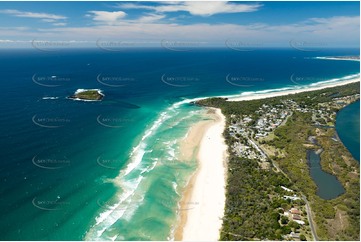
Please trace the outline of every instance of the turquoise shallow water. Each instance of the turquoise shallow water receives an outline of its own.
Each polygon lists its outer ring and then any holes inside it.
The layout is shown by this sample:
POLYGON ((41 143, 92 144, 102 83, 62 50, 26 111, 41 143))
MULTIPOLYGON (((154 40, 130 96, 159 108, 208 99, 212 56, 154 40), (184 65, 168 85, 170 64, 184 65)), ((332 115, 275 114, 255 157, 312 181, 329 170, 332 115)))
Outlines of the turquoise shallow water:
MULTIPOLYGON (((32 50, 0 51, 1 88, 4 102, 0 103, 2 114, 0 118, 1 129, 0 204, 3 211, 0 222, 0 240, 82 240, 86 239, 123 240, 165 240, 171 237, 179 211, 178 204, 182 189, 196 168, 196 161, 180 163, 177 156, 179 142, 186 134, 190 126, 203 118, 204 110, 187 103, 195 98, 219 95, 230 95, 245 92, 251 93, 268 89, 276 90, 299 88, 289 77, 296 76, 300 86, 359 73, 359 63, 344 61, 329 61, 312 59, 316 53, 303 52, 290 49, 266 49, 246 53, 224 49, 199 50, 181 53, 158 49, 147 49, 118 52, 112 52, 91 49, 45 53, 32 50), (103 102, 79 102, 65 98, 79 88, 99 88, 106 94, 103 102), (232 84, 225 79, 228 75, 232 76, 232 84)), ((358 50, 335 49, 318 52, 317 56, 346 55, 358 54, 358 50)))
POLYGON ((184 137, 191 125, 202 119, 204 111, 196 107, 183 107, 182 109, 177 105, 173 105, 165 111, 161 113, 159 117, 148 130, 141 139, 141 140, 131 153, 129 163, 112 182, 119 187, 114 200, 105 200, 101 202, 105 204, 103 212, 96 217, 96 225, 89 230, 85 239, 89 239, 97 238, 123 240, 162 240, 167 239, 163 236, 169 234, 166 238, 171 238, 169 232, 174 229, 174 222, 178 215, 177 211, 178 203, 182 189, 186 184, 190 175, 196 167, 196 160, 191 160, 185 162, 177 159, 179 152, 179 143, 184 137), (102 230, 107 229, 99 236, 100 231, 104 231, 102 230))

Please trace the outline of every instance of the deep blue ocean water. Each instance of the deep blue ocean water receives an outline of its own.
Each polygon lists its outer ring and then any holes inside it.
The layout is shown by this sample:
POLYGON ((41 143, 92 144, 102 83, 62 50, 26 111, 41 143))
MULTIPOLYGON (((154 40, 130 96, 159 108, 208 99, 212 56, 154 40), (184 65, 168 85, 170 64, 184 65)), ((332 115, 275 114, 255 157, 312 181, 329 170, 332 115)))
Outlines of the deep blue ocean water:
POLYGON ((228 49, 207 49, 178 52, 161 49, 137 49, 114 52, 95 49, 70 49, 51 52, 43 52, 36 50, 0 50, 0 86, 2 94, 0 125, 1 129, 0 204, 2 210, 0 222, 0 240, 81 240, 85 239, 124 240, 164 240, 171 237, 179 211, 178 204, 182 190, 196 166, 195 159, 185 163, 177 160, 178 143, 185 135, 189 127, 203 118, 204 110, 187 103, 194 98, 269 90, 277 91, 282 88, 293 88, 360 73, 359 62, 311 59, 316 56, 358 55, 359 49, 336 49, 313 52, 305 52, 292 49, 260 49, 252 51, 236 51, 228 49), (106 97, 100 102, 86 102, 70 100, 66 98, 80 88, 100 88, 106 97))

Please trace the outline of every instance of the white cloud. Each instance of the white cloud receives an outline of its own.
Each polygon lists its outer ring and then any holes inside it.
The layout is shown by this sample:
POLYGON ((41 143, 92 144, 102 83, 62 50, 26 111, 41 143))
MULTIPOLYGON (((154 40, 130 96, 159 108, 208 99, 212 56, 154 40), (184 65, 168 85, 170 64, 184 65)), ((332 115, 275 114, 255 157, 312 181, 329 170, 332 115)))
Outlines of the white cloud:
POLYGON ((316 23, 321 24, 327 25, 330 27, 334 28, 338 27, 357 26, 359 27, 360 25, 360 19, 361 18, 357 17, 338 16, 335 17, 329 18, 311 18, 310 20, 316 23))
POLYGON ((63 21, 67 19, 67 17, 60 15, 46 13, 28 12, 21 11, 12 9, 6 9, 4 10, 0 10, 0 13, 7 14, 12 16, 19 17, 30 18, 41 19, 42 22, 48 23, 52 23, 52 25, 57 26, 64 26, 67 24, 63 22, 59 22, 59 21, 63 21))
POLYGON ((92 17, 94 21, 96 21, 108 24, 114 24, 118 21, 126 16, 126 13, 122 11, 115 11, 111 12, 105 11, 89 11, 90 15, 87 15, 91 17, 92 17))
POLYGON ((63 20, 67 19, 67 17, 60 15, 46 13, 28 12, 21 11, 12 9, 6 9, 4 10, 0 10, 0 13, 7 14, 18 17, 36 18, 54 20, 63 20))
POLYGON ((360 16, 334 16, 336 17, 324 18, 311 18, 303 22, 293 24, 285 25, 268 26, 267 29, 271 31, 277 31, 281 33, 286 33, 293 34, 301 36, 303 35, 322 36, 326 37, 332 35, 337 39, 343 36, 340 35, 350 35, 352 36, 356 34, 359 35, 360 31, 360 16))
POLYGON ((122 11, 109 12, 107 11, 89 11, 90 14, 86 15, 87 17, 91 17, 94 21, 99 23, 97 24, 115 25, 140 24, 148 23, 152 23, 162 19, 166 17, 165 15, 161 14, 150 13, 146 14, 145 15, 135 19, 125 19, 126 13, 122 11))
POLYGON ((165 15, 157 14, 149 14, 144 16, 143 16, 135 20, 134 22, 144 23, 148 23, 157 21, 162 19, 166 17, 165 15))
POLYGON ((66 26, 66 23, 62 23, 58 22, 60 23, 53 23, 53 26, 66 26))
POLYGON ((250 12, 257 11, 262 5, 257 3, 251 4, 244 4, 224 2, 200 2, 202 1, 196 2, 191 1, 187 2, 164 2, 158 6, 142 5, 131 3, 119 4, 118 6, 125 9, 141 9, 152 10, 156 12, 164 13, 169 12, 175 12, 184 11, 188 12, 193 15, 206 16, 210 16, 216 14, 227 13, 231 13, 250 12))
POLYGON ((0 39, 0 44, 18 44, 31 43, 31 40, 24 40, 26 41, 22 40, 14 40, 4 39, 0 39))
POLYGON ((13 43, 16 41, 10 40, 1 40, 0 38, 0 43, 13 43))
POLYGON ((20 27, 0 27, 0 31, 3 30, 11 30, 22 31, 29 30, 29 28, 24 26, 20 27))
POLYGON ((21 29, 4 29, 0 28, 0 35, 5 39, 29 39, 35 36, 40 39, 84 40, 95 41, 100 38, 117 41, 128 40, 146 40, 155 43, 159 43, 162 39, 195 41, 213 43, 224 46, 225 41, 229 39, 237 41, 260 43, 264 46, 288 46, 291 40, 325 43, 325 47, 340 46, 349 46, 354 47, 359 45, 360 35, 360 31, 359 16, 337 16, 329 18, 312 18, 305 21, 287 24, 272 25, 267 23, 255 23, 246 25, 236 24, 190 24, 184 25, 168 23, 161 23, 152 21, 163 16, 154 16, 150 15, 143 23, 135 19, 133 23, 129 20, 120 20, 119 24, 109 25, 105 22, 96 26, 76 27, 64 27, 60 26, 56 27, 39 29, 35 32, 30 30, 26 31, 21 29))
POLYGON ((52 23, 56 22, 56 20, 52 19, 42 19, 43 22, 52 23))

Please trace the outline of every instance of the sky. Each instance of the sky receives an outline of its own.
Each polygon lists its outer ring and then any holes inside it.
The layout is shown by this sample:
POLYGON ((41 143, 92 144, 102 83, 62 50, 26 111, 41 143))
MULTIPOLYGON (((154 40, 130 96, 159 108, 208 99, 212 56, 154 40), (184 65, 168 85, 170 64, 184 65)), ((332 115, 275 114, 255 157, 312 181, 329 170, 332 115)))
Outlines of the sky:
POLYGON ((25 46, 33 44, 44 45, 46 40, 50 44, 81 46, 90 46, 101 43, 105 48, 107 43, 134 46, 156 46, 162 44, 193 47, 230 45, 237 48, 241 45, 250 47, 259 46, 285 46, 293 43, 298 46, 349 47, 359 47, 360 39, 360 3, 356 1, 350 2, 342 1, 334 2, 271 2, 267 1, 235 2, 222 1, 202 2, 165 1, 159 2, 93 2, 0 2, 0 48, 14 45, 25 46))

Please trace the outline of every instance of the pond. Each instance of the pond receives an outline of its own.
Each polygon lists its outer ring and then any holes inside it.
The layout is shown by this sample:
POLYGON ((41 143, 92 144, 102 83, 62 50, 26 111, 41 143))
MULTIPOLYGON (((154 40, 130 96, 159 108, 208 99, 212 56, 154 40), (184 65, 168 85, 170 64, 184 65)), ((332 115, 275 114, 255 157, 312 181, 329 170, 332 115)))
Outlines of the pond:
POLYGON ((345 190, 339 180, 335 176, 324 171, 321 167, 320 162, 321 160, 320 155, 317 151, 313 150, 307 150, 307 156, 308 164, 310 168, 310 174, 312 178, 316 184, 318 188, 316 194, 320 197, 327 200, 333 199, 337 197, 345 192, 345 190))

